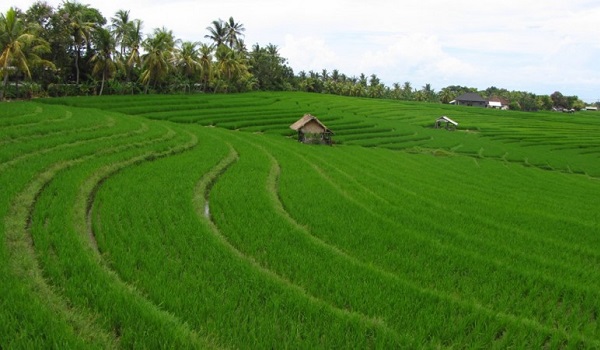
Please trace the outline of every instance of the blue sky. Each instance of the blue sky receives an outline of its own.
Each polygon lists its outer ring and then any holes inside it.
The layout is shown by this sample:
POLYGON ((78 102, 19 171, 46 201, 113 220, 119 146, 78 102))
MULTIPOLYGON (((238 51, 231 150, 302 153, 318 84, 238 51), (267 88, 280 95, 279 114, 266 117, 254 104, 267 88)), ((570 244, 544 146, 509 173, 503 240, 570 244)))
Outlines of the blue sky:
MULTIPOLYGON (((150 33, 153 28, 165 26, 183 40, 205 41, 206 28, 212 20, 232 17, 246 27, 246 45, 275 43, 296 73, 300 71, 338 70, 348 75, 375 74, 386 84, 410 82, 417 89, 429 82, 436 91, 448 85, 462 85, 483 89, 493 86, 542 94, 550 94, 557 90, 567 95, 576 95, 587 102, 597 102, 600 97, 600 2, 584 0, 549 0, 542 2, 528 0, 480 1, 455 0, 451 1, 421 0, 407 4, 399 1, 381 0, 320 0, 289 1, 263 0, 246 1, 240 0, 202 1, 186 0, 165 1, 147 0, 117 1, 113 0, 81 0, 98 9, 109 19, 118 9, 130 10, 131 17, 144 20, 144 32, 150 33)), ((33 4, 31 0, 8 0, 9 4, 24 9, 33 4)), ((61 0, 47 0, 50 5, 57 6, 61 0)))

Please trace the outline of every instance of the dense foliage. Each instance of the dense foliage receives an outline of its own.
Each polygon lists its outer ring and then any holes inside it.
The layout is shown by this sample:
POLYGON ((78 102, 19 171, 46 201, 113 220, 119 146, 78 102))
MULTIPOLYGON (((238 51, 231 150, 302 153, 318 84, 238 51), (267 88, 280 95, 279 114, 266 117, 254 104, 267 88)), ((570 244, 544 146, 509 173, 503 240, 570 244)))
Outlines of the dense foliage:
MULTIPOLYGON (((449 86, 436 93, 428 83, 421 88, 412 87, 411 82, 395 83, 390 87, 382 83, 376 75, 347 76, 337 70, 317 72, 299 72, 296 76, 274 44, 263 46, 256 43, 249 51, 243 40, 245 27, 231 17, 227 20, 215 20, 207 27, 206 42, 178 40, 168 28, 156 28, 146 36, 142 31, 144 21, 130 18, 130 11, 120 10, 107 20, 97 9, 77 2, 65 1, 56 9, 39 0, 25 11, 11 8, 0 17, 0 75, 2 83, 0 98, 28 98, 36 96, 54 96, 155 93, 225 92, 244 92, 253 90, 322 92, 338 95, 448 103, 462 93, 477 91, 474 87, 449 86)), ((558 91, 549 96, 492 87, 480 92, 484 98, 499 98, 510 102, 511 109, 520 110, 581 109, 585 104, 575 96, 563 96, 558 91)))
POLYGON ((600 212, 598 208, 600 168, 600 120, 581 113, 570 115, 547 112, 531 113, 294 92, 255 92, 242 94, 106 96, 43 99, 7 103, 0 114, 0 348, 430 348, 600 348, 600 212), (335 132, 333 147, 299 144, 288 125, 310 111, 335 132), (439 114, 460 121, 457 132, 431 127, 439 114))

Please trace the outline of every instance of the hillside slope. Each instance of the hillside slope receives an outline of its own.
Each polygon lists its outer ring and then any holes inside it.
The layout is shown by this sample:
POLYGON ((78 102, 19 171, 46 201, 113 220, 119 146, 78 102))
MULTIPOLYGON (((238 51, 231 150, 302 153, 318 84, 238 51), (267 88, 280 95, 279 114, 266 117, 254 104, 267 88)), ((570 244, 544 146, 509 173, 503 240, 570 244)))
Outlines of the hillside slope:
POLYGON ((534 114, 296 93, 257 93, 236 95, 144 96, 56 99, 14 104, 0 112, 0 218, 0 348, 93 348, 269 348, 292 347, 319 348, 425 347, 538 348, 600 347, 600 240, 598 135, 600 122, 589 115, 534 114), (334 147, 299 144, 288 126, 305 113, 315 114, 336 133, 334 147), (461 123, 457 132, 431 128, 438 116, 447 115, 461 123))

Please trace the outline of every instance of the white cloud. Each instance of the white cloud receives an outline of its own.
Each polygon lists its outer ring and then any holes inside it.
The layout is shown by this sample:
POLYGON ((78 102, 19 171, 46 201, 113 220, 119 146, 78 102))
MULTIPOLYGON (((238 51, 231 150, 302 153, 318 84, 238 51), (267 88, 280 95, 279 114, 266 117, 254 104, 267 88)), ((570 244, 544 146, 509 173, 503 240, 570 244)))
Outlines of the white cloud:
POLYGON ((325 68, 331 69, 341 60, 331 48, 332 46, 326 43, 325 40, 317 37, 303 36, 297 37, 288 33, 285 37, 284 45, 280 47, 280 52, 282 56, 287 58, 290 65, 297 71, 303 70, 308 71, 312 70, 318 72, 325 68))
MULTIPOLYGON (((147 34, 154 28, 164 26, 184 40, 205 41, 206 28, 212 20, 232 16, 246 26, 246 44, 276 44, 296 72, 303 70, 337 69, 348 75, 376 73, 385 83, 409 81, 415 86, 430 82, 437 90, 450 83, 485 88, 492 85, 547 94, 549 88, 593 100, 600 98, 599 67, 597 59, 600 55, 600 28, 597 24, 600 13, 600 3, 596 0, 548 0, 543 3, 518 0, 505 0, 501 2, 475 2, 471 0, 399 2, 394 0, 311 0, 282 2, 274 0, 222 0, 217 2, 138 0, 126 2, 114 0, 79 0, 97 8, 109 19, 117 9, 131 10, 131 17, 143 19, 147 34)), ((12 0, 12 4, 26 10, 35 0, 12 0)), ((62 0, 47 0, 52 6, 58 6, 62 0)))
POLYGON ((445 51, 443 43, 434 35, 414 34, 410 35, 399 35, 391 37, 382 37, 375 40, 379 44, 375 50, 364 52, 357 67, 362 71, 370 73, 375 72, 386 84, 390 85, 395 82, 401 83, 405 81, 411 81, 416 85, 429 83, 440 84, 451 82, 452 84, 471 79, 482 73, 480 68, 456 57, 445 51))

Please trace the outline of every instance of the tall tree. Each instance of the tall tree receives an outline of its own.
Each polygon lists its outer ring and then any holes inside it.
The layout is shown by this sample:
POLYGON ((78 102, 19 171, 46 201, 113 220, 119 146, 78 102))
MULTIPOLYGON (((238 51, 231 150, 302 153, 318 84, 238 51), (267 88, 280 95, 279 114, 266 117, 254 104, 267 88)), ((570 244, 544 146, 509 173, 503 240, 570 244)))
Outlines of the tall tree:
POLYGON ((369 97, 374 98, 382 98, 384 94, 385 90, 385 89, 384 85, 380 83, 380 79, 378 78, 376 74, 371 74, 369 80, 369 85, 367 91, 369 97))
POLYGON ((220 89, 226 92, 230 91, 230 86, 233 84, 235 79, 239 76, 243 69, 242 66, 243 64, 239 58, 234 51, 225 45, 222 45, 217 48, 216 52, 217 66, 217 70, 220 80, 220 89))
POLYGON ((104 28, 98 28, 94 33, 94 40, 96 47, 96 52, 90 61, 94 64, 93 69, 93 75, 101 77, 101 87, 99 95, 102 95, 104 89, 105 81, 113 76, 116 70, 116 65, 113 59, 113 54, 115 51, 115 40, 111 34, 110 31, 104 28))
POLYGON ((340 81, 340 74, 338 69, 335 69, 332 71, 331 78, 334 82, 336 82, 340 81))
POLYGON ((432 102, 436 101, 437 97, 437 94, 433 88, 432 90, 431 84, 427 83, 422 87, 421 92, 421 97, 422 97, 424 101, 432 102))
POLYGON ((392 99, 401 99, 401 88, 399 83, 397 82, 396 82, 392 84, 393 89, 391 93, 391 95, 392 99))
POLYGON ((454 94, 450 89, 446 87, 447 88, 442 88, 442 89, 439 95, 441 104, 442 103, 445 104, 451 103, 450 102, 455 99, 456 96, 454 94))
MULTIPOLYGON (((58 49, 58 45, 52 43, 62 42, 67 43, 68 37, 59 33, 54 26, 56 15, 54 8, 46 2, 41 1, 37 1, 23 14, 22 18, 26 25, 36 37, 48 43, 48 51, 40 54, 40 57, 46 62, 52 62, 52 66, 62 61, 57 57, 66 57, 66 51, 58 49)), ((55 73, 56 69, 49 69, 44 65, 33 65, 31 71, 31 79, 43 85, 53 82, 56 77, 55 73)))
POLYGON ((62 8, 59 11, 59 15, 66 21, 66 25, 71 36, 75 57, 74 56, 76 75, 76 84, 79 84, 80 80, 80 68, 81 52, 84 45, 88 45, 89 46, 91 34, 94 29, 105 24, 106 20, 101 15, 98 10, 89 7, 89 5, 85 5, 75 2, 66 1, 62 4, 62 8))
POLYGON ((228 33, 224 23, 221 19, 212 21, 212 25, 206 28, 209 32, 209 34, 205 35, 205 38, 210 39, 214 42, 215 47, 217 48, 226 42, 228 33))
POLYGON ((0 48, 2 51, 0 55, 0 75, 3 79, 3 88, 0 94, 0 100, 5 98, 8 85, 8 79, 11 71, 24 73, 26 77, 31 78, 30 64, 40 64, 44 63, 51 66, 51 63, 42 59, 39 54, 49 51, 48 43, 32 34, 23 21, 17 16, 17 12, 14 8, 10 8, 7 13, 0 15, 0 48))
POLYGON ((201 74, 201 80, 204 93, 207 92, 214 75, 213 62, 213 51, 214 49, 212 45, 202 44, 199 49, 199 59, 201 74))
POLYGON ((151 82, 155 87, 162 82, 169 72, 169 66, 174 50, 176 40, 174 38, 172 31, 168 30, 163 27, 162 29, 154 29, 154 35, 146 39, 143 43, 143 48, 146 53, 142 57, 143 71, 140 78, 145 87, 145 93, 147 93, 151 82))
POLYGON ((122 10, 118 10, 115 14, 115 16, 111 18, 111 29, 115 39, 116 44, 120 47, 120 55, 124 57, 126 47, 127 47, 126 43, 128 34, 131 32, 131 28, 133 24, 129 18, 130 11, 122 10))
POLYGON ((226 34, 225 39, 231 49, 237 49, 238 51, 242 51, 243 41, 241 41, 241 37, 245 35, 243 33, 245 30, 243 24, 236 22, 231 16, 227 22, 225 22, 225 26, 226 34))
POLYGON ((405 100, 412 100, 413 98, 413 90, 412 86, 410 82, 406 81, 407 82, 404 82, 402 89, 402 98, 405 100))
POLYGON ((173 57, 173 64, 179 69, 180 73, 184 78, 188 86, 194 83, 198 78, 202 68, 200 60, 200 54, 198 50, 199 42, 194 42, 187 41, 182 42, 181 47, 175 49, 175 53, 173 57))
POLYGON ((363 87, 366 88, 367 86, 367 78, 365 74, 363 73, 361 73, 359 77, 358 83, 363 87))
POLYGON ((249 70, 256 79, 258 89, 263 90, 281 90, 290 89, 293 81, 293 71, 286 64, 286 60, 280 56, 276 45, 271 44, 261 48, 259 44, 255 44, 249 54, 249 70))
POLYGON ((128 32, 125 36, 125 40, 123 43, 127 48, 129 50, 126 64, 127 70, 127 76, 129 80, 132 71, 135 67, 139 67, 141 64, 140 48, 143 42, 142 24, 141 20, 136 19, 132 21, 128 32))
POLYGON ((560 92, 556 91, 550 95, 550 97, 553 103, 555 108, 567 108, 568 106, 568 101, 566 97, 560 92))

